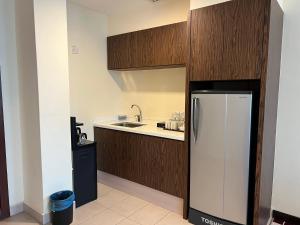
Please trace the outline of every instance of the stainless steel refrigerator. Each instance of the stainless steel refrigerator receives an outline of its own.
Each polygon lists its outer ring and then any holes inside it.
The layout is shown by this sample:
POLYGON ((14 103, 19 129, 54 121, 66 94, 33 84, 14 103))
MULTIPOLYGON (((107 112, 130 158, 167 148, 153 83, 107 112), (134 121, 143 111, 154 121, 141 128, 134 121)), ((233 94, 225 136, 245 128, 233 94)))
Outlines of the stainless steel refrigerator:
POLYGON ((207 91, 196 91, 192 93, 190 153, 190 201, 189 220, 195 224, 213 224, 217 225, 236 224, 247 224, 249 173, 250 147, 252 96, 252 92, 229 92, 207 91))

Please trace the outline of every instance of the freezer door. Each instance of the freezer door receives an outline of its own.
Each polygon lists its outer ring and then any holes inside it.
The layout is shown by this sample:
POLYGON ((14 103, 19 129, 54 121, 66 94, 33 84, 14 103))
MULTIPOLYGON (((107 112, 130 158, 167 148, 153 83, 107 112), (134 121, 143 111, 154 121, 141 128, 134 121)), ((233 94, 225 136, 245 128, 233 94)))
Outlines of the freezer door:
POLYGON ((225 167, 224 171, 225 175, 224 184, 224 214, 223 218, 230 221, 241 224, 246 224, 247 222, 248 189, 249 173, 250 145, 251 121, 252 95, 248 94, 237 94, 233 95, 227 95, 227 114, 225 138, 225 167))
POLYGON ((190 181, 190 207, 210 215, 222 218, 223 214, 223 195, 225 156, 224 148, 226 109, 226 95, 222 94, 196 94, 192 96, 191 132, 190 181))

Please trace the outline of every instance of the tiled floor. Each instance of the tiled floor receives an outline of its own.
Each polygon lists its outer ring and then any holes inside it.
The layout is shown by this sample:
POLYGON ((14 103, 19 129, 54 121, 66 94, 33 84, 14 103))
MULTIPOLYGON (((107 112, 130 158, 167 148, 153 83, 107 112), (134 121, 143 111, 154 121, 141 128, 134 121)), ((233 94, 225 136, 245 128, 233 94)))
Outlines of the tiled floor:
POLYGON ((189 224, 187 221, 183 220, 181 216, 167 210, 135 197, 101 184, 98 185, 99 195, 98 200, 90 204, 81 207, 75 211, 74 225, 99 225, 97 224, 106 225, 185 225, 189 224))
MULTIPOLYGON (((167 210, 135 197, 111 188, 102 184, 98 184, 99 197, 98 200, 77 209, 75 213, 73 225, 146 225, 188 225, 189 223, 180 216, 167 210)), ((39 225, 34 219, 23 213, 0 222, 0 225, 39 225)))
POLYGON ((38 223, 33 219, 29 216, 24 213, 17 215, 0 222, 1 225, 38 225, 38 223))
MULTIPOLYGON (((76 209, 74 219, 73 225, 145 225, 188 225, 189 223, 180 216, 167 210, 135 197, 111 188, 102 184, 98 184, 99 195, 97 200, 91 203, 76 209)), ((38 223, 34 221, 31 217, 23 213, 0 222, 0 225, 37 225, 38 223)))

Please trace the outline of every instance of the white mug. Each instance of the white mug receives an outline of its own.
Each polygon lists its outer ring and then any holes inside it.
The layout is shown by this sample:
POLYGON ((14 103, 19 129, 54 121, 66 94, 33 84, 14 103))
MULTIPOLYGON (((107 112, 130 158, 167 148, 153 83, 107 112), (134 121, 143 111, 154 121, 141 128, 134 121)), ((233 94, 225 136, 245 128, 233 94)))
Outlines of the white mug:
POLYGON ((171 124, 171 129, 174 130, 178 130, 178 122, 176 121, 172 121, 171 124))
POLYGON ((165 129, 171 129, 171 121, 166 121, 165 124, 165 129))

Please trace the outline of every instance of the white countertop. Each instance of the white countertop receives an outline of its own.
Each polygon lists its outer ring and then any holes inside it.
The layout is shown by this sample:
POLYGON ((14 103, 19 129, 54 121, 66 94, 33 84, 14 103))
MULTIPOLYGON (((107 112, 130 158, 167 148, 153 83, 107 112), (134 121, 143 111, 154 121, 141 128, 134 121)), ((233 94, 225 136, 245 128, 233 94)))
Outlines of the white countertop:
POLYGON ((141 127, 131 128, 113 125, 111 124, 126 122, 131 122, 136 123, 138 122, 130 121, 124 121, 110 120, 112 121, 107 121, 95 122, 93 126, 103 128, 109 129, 127 132, 141 134, 153 136, 170 139, 182 141, 184 141, 184 132, 180 132, 174 131, 164 130, 163 128, 159 128, 156 126, 156 122, 150 120, 146 120, 141 123, 146 125, 140 126, 141 127))

